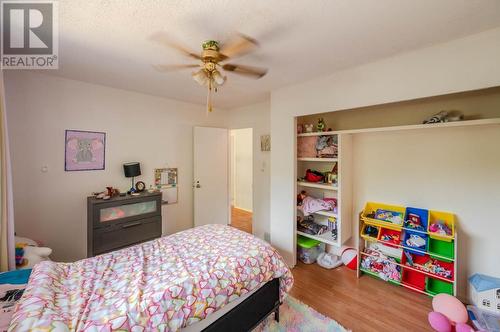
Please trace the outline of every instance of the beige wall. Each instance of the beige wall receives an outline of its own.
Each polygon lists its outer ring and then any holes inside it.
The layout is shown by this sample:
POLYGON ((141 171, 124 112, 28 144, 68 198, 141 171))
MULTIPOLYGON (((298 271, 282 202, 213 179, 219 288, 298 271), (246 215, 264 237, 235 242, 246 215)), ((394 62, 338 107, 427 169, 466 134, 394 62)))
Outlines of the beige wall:
MULTIPOLYGON (((313 114, 401 101, 497 86, 500 86, 500 67, 497 62, 500 57, 500 28, 457 40, 402 54, 375 62, 344 70, 328 76, 278 90, 271 93, 271 132, 273 143, 271 158, 271 242, 279 250, 290 265, 295 265, 294 203, 295 197, 295 117, 307 114, 313 114)), ((490 267, 494 263, 495 269, 499 269, 499 264, 474 256, 475 265, 467 266, 469 260, 465 260, 459 268, 461 276, 472 271, 500 274, 498 270, 492 271, 490 267)), ((482 247, 471 249, 467 252, 479 252, 486 242, 492 243, 496 252, 500 251, 496 234, 488 232, 479 242, 482 247)), ((487 219, 494 220, 499 216, 489 209, 487 219)), ((488 149, 492 149, 499 144, 489 141, 488 149)), ((495 163, 489 159, 486 167, 490 167, 495 163)), ((438 148, 443 142, 439 140, 434 140, 438 148)), ((481 140, 471 140, 476 144, 485 142, 481 140)), ((487 157, 481 154, 479 161, 483 161, 487 157)), ((481 145, 469 149, 482 149, 481 145)), ((481 204, 479 197, 473 202, 481 204)), ((499 138, 493 133, 489 138, 499 138)), ((437 202, 425 205, 436 206, 437 202)), ((468 171, 475 166, 468 165, 468 171)), ((475 189, 475 193, 480 193, 480 189, 475 189)), ((405 161, 402 155, 399 162, 405 161)), ((474 163, 469 158, 467 163, 474 163)), ((463 190, 459 187, 452 190, 463 190)), ((443 203, 440 208, 446 209, 443 203)), ((488 206, 483 203, 486 211, 488 206)))
POLYGON ((179 193, 178 204, 163 207, 163 232, 167 234, 193 227, 193 196, 192 189, 193 167, 193 126, 224 126, 224 111, 217 111, 207 116, 203 106, 179 102, 162 98, 39 74, 20 71, 9 71, 5 76, 7 103, 13 172, 16 230, 18 234, 40 240, 54 249, 53 259, 67 261, 83 258, 86 254, 86 198, 91 192, 103 190, 109 184, 124 190, 129 188, 131 182, 123 176, 122 162, 140 161, 143 175, 136 179, 145 181, 148 186, 153 182, 153 168, 170 166, 179 168, 179 193), (64 133, 65 129, 76 129, 102 131, 106 132, 106 170, 100 171, 64 172, 64 133), (43 166, 48 166, 48 173, 40 172, 43 166))

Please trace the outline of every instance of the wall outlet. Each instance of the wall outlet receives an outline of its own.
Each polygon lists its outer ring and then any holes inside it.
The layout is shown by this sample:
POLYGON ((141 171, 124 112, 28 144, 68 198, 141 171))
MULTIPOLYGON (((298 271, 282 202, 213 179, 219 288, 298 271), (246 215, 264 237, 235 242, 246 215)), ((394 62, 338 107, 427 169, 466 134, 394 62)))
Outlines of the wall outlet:
POLYGON ((270 233, 266 232, 264 234, 264 240, 270 243, 270 233))

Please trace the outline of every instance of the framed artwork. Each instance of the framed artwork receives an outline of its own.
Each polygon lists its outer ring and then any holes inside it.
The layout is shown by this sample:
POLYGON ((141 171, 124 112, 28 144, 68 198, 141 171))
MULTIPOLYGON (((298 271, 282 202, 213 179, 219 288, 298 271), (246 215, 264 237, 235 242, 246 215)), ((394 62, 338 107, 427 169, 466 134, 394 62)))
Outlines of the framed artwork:
POLYGON ((157 188, 166 187, 175 187, 177 184, 177 168, 158 168, 154 170, 155 172, 155 185, 157 188))
POLYGON ((65 130, 65 171, 76 171, 99 170, 105 170, 105 155, 106 133, 102 132, 97 132, 74 130, 65 130))
POLYGON ((262 135, 261 138, 261 151, 270 151, 271 149, 271 139, 270 135, 262 135))

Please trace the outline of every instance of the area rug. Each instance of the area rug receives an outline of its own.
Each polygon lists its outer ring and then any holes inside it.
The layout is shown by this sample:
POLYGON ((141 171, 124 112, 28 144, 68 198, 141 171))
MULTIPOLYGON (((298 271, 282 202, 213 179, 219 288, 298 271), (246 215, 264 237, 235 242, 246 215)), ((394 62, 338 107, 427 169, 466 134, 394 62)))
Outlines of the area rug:
POLYGON ((334 320, 327 317, 321 314, 305 304, 290 296, 287 297, 280 308, 280 323, 276 322, 274 318, 274 314, 272 314, 259 326, 252 332, 316 332, 320 331, 329 332, 347 332, 347 330, 334 320))

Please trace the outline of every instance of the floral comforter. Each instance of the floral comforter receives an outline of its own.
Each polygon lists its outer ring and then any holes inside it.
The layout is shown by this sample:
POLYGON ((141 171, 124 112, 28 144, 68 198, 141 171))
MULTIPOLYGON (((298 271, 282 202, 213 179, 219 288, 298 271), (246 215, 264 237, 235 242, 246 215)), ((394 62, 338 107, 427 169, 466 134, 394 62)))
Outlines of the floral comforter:
POLYGON ((274 278, 280 278, 281 296, 290 290, 294 278, 279 254, 268 244, 251 235, 228 226, 216 225, 206 225, 114 252, 72 263, 43 262, 35 266, 24 294, 17 306, 8 331, 42 330, 47 331, 110 331, 114 330, 139 331, 174 331, 200 321, 226 304, 255 289, 274 278))

